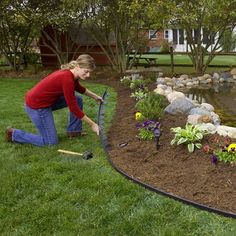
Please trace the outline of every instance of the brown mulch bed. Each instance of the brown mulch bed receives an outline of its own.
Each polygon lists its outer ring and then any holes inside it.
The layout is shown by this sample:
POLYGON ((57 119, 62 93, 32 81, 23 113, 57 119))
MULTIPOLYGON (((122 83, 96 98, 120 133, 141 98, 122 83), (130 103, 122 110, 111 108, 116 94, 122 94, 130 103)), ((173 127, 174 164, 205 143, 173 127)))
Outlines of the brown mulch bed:
MULTIPOLYGON (((205 153, 201 150, 196 150, 192 153, 189 153, 186 146, 171 146, 170 143, 174 136, 173 132, 170 132, 170 128, 180 126, 185 126, 187 117, 183 115, 174 116, 166 113, 161 121, 161 126, 160 149, 156 150, 155 141, 141 141, 136 137, 137 133, 136 123, 134 114, 135 112, 135 100, 129 96, 131 92, 129 88, 121 84, 118 79, 109 79, 107 80, 98 80, 97 82, 105 83, 115 88, 118 94, 116 112, 110 129, 108 133, 109 150, 109 156, 114 164, 129 175, 145 183, 161 190, 192 201, 225 211, 236 213, 236 166, 222 163, 214 164, 211 162, 210 155, 205 153), (126 146, 122 147, 121 143, 128 143, 126 146)), ((217 135, 209 135, 204 137, 203 144, 209 144, 213 147, 219 147, 214 141, 217 136, 222 142, 224 138, 217 135)), ((236 140, 230 140, 235 143, 236 140)))

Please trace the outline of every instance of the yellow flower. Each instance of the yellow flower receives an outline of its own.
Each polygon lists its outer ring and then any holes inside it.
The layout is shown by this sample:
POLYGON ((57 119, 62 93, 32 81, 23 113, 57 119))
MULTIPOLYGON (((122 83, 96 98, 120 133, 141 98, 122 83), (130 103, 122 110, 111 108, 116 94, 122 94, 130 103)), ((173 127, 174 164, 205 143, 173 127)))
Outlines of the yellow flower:
POLYGON ((141 112, 136 112, 135 114, 135 118, 137 121, 142 119, 143 115, 142 116, 141 112))
POLYGON ((228 152, 236 152, 236 143, 233 143, 229 145, 227 149, 228 152))

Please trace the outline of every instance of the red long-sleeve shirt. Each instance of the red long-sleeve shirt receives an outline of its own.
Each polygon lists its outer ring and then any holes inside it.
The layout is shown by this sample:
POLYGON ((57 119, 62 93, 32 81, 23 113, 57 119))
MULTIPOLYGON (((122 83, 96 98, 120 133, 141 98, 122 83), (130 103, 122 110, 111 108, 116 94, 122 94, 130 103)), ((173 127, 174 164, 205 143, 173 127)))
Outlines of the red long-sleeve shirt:
POLYGON ((75 91, 82 93, 86 92, 86 88, 80 85, 79 81, 74 79, 73 73, 69 70, 59 70, 50 74, 43 79, 30 90, 27 92, 25 97, 26 105, 33 109, 45 108, 49 107, 55 103, 59 97, 64 96, 70 111, 74 114, 79 118, 83 118, 84 114, 80 109, 77 103, 75 95, 75 91))

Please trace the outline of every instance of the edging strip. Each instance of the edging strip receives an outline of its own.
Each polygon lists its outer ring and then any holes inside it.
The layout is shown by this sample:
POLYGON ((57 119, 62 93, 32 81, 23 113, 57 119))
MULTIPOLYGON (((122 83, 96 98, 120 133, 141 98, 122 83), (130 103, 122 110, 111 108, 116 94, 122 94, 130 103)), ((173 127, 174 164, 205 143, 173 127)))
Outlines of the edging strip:
POLYGON ((206 206, 207 205, 200 204, 196 202, 183 198, 177 196, 161 190, 145 183, 133 177, 132 177, 116 166, 111 159, 108 152, 108 141, 106 135, 104 131, 104 117, 105 111, 104 109, 106 101, 108 94, 106 89, 103 95, 104 103, 100 104, 98 114, 98 124, 100 128, 100 134, 99 134, 102 145, 104 150, 106 154, 107 159, 113 168, 128 179, 133 181, 135 183, 140 185, 145 188, 149 190, 163 195, 181 202, 195 207, 203 210, 225 216, 226 217, 230 217, 236 219, 236 214, 232 212, 229 212, 214 208, 206 206))

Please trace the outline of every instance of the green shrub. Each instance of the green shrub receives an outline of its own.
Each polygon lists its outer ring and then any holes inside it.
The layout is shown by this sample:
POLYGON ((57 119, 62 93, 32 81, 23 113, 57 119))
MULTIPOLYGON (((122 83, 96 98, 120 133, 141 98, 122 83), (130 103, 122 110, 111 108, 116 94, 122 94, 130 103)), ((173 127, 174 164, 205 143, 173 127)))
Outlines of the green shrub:
POLYGON ((167 40, 163 40, 161 43, 160 52, 165 53, 169 53, 170 51, 170 46, 168 41, 167 40))
POLYGON ((137 110, 139 110, 145 118, 155 120, 157 120, 163 117, 164 113, 164 109, 166 106, 167 102, 165 97, 161 95, 157 94, 153 92, 149 92, 146 97, 138 101, 136 105, 137 110))

